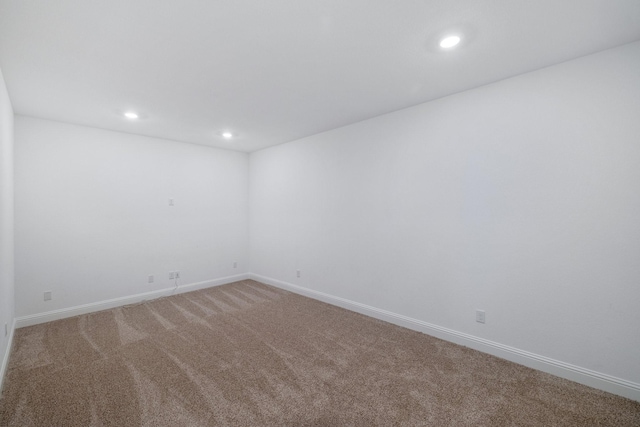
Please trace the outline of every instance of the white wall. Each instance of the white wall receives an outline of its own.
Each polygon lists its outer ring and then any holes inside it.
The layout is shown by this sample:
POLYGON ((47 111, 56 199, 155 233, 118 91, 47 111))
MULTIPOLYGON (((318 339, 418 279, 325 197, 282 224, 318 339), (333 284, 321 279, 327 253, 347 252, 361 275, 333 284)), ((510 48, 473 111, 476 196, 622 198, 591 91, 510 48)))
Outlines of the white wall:
POLYGON ((14 242, 13 163, 13 112, 1 70, 0 71, 0 390, 2 384, 3 376, 8 356, 13 327, 14 311, 14 242), (5 335, 5 324, 9 332, 5 335))
POLYGON ((181 285, 224 278, 248 272, 248 154, 19 116, 15 117, 15 150, 16 316, 20 317, 169 288, 174 284, 168 278, 168 271, 181 270, 181 285), (53 300, 43 301, 44 291, 52 291, 53 300), (147 283, 147 275, 155 275, 155 283, 147 283), (173 197, 175 206, 169 206, 168 199, 173 197), (232 268, 236 260, 239 268, 232 268))
POLYGON ((640 110, 640 43, 634 43, 286 144, 250 154, 250 223, 252 274, 353 301, 632 382, 640 383, 640 110), (486 324, 475 323, 475 309, 486 309, 486 324))
MULTIPOLYGON (((640 120, 640 43, 635 43, 252 154, 246 154, 18 116, 15 120, 15 315, 23 317, 171 287, 167 271, 181 270, 184 284, 223 279, 250 271, 247 247, 251 235, 251 271, 259 276, 339 297, 640 384, 640 311, 636 310, 640 295, 640 120), (473 320, 476 307, 487 311, 487 323, 482 326, 473 320), (53 301, 43 302, 43 291, 53 291, 53 301), (155 284, 146 283, 149 274, 155 275, 155 284)), ((2 247, 0 295, 0 323, 13 319, 12 228, 12 110, 3 84, 0 89, 2 169, 0 186, 2 247)))

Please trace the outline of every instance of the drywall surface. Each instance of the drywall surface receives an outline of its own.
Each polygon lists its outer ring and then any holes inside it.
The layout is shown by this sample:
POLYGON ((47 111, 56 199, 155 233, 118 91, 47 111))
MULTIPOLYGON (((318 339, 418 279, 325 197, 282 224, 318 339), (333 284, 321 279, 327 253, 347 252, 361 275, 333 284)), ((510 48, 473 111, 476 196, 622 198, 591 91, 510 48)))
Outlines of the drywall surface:
POLYGON ((169 280, 169 272, 178 270, 182 274, 177 284, 185 285, 213 280, 248 272, 248 154, 19 116, 15 117, 16 316, 20 317, 149 292, 174 286, 176 280, 169 280), (45 291, 52 291, 52 300, 44 302, 45 291), (149 284, 148 275, 154 275, 154 282, 149 284))
POLYGON ((370 306, 632 382, 640 383, 640 184, 640 43, 634 43, 286 144, 250 154, 250 224, 252 273, 370 306), (486 324, 476 323, 476 308, 486 311, 486 324))
POLYGON ((13 327, 14 311, 14 212, 13 147, 14 143, 13 136, 13 111, 1 70, 0 73, 0 390, 8 356, 13 327), (5 334, 5 324, 7 329, 5 334))

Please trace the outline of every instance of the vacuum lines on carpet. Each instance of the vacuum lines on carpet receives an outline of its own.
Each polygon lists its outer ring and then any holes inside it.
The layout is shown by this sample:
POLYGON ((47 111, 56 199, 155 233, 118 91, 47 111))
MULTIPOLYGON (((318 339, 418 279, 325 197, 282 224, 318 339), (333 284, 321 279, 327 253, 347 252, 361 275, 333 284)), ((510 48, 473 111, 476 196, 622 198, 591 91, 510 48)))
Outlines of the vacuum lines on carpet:
POLYGON ((37 325, 17 330, 0 405, 0 426, 443 426, 640 426, 640 403, 600 391, 463 347, 260 283, 249 280, 37 325))

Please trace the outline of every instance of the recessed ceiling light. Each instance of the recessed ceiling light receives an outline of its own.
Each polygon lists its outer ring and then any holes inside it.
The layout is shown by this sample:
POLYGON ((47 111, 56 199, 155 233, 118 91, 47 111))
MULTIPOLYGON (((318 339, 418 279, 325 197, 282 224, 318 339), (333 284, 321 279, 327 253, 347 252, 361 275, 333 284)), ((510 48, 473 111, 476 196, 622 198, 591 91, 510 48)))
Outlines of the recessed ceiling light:
POLYGON ((230 132, 223 132, 222 134, 223 138, 227 139, 231 139, 233 136, 234 135, 230 132))
POLYGON ((140 116, 136 113, 131 111, 124 113, 124 116, 129 119, 136 119, 140 116))
POLYGON ((462 39, 458 36, 453 35, 455 36, 450 36, 443 38, 440 42, 440 47, 447 49, 447 48, 451 48, 459 44, 461 40, 462 39))

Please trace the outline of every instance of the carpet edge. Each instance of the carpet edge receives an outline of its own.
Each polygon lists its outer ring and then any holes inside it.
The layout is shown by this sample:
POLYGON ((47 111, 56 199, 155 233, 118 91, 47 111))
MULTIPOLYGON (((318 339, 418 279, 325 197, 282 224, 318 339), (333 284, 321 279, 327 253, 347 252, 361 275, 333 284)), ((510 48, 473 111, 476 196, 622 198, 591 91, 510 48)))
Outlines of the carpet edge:
POLYGON ((522 365, 594 388, 640 402, 640 384, 550 358, 496 342, 457 331, 388 311, 286 282, 249 272, 249 278, 270 285, 384 321, 464 346, 522 365))
POLYGON ((2 394, 2 390, 4 383, 5 375, 8 368, 9 360, 10 355, 12 350, 14 334, 16 327, 16 319, 14 318, 11 323, 11 327, 8 338, 8 342, 5 353, 2 358, 2 362, 0 365, 0 397, 2 394))
POLYGON ((106 300, 40 313, 17 317, 14 321, 15 329, 84 314, 114 308, 120 306, 137 303, 147 300, 159 298, 164 296, 175 295, 209 287, 219 286, 243 280, 247 280, 249 276, 248 272, 236 275, 230 276, 182 285, 178 287, 175 292, 173 287, 142 293, 106 300))

